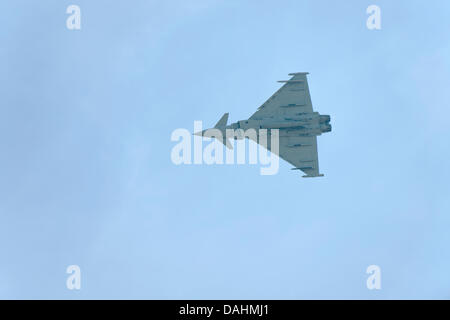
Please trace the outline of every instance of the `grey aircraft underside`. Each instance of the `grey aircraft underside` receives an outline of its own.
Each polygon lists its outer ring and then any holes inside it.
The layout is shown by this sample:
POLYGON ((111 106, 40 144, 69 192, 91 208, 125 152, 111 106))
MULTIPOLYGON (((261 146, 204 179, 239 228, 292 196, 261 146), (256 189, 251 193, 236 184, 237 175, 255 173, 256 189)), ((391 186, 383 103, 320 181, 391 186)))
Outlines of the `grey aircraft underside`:
MULTIPOLYGON (((224 114, 214 128, 220 130, 224 138, 222 142, 228 147, 231 145, 226 137, 226 129, 242 130, 255 129, 257 136, 256 142, 259 143, 259 129, 267 129, 267 149, 273 152, 270 142, 270 129, 279 129, 279 150, 277 155, 294 166, 293 170, 301 170, 306 174, 302 177, 313 177, 324 176, 319 171, 317 144, 317 136, 324 132, 331 132, 330 115, 321 115, 313 110, 307 79, 307 72, 301 72, 288 74, 293 77, 288 80, 278 81, 285 84, 267 100, 249 119, 240 121, 227 125, 228 117, 228 113, 224 114)), ((195 133, 196 135, 205 136, 208 130, 202 130, 204 131, 195 133)), ((234 139, 241 139, 245 136, 238 136, 234 139)))

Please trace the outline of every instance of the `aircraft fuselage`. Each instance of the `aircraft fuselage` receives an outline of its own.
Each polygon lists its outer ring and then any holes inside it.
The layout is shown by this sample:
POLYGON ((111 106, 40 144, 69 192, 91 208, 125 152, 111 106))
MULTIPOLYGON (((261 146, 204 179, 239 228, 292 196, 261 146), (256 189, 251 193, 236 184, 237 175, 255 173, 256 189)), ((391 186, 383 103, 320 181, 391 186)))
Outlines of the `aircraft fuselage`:
MULTIPOLYGON (((317 112, 312 113, 304 113, 294 117, 285 117, 282 119, 277 119, 245 120, 238 121, 227 126, 226 129, 232 129, 234 130, 241 129, 245 131, 249 129, 254 129, 258 132, 259 129, 280 129, 280 136, 288 134, 293 135, 297 134, 303 136, 305 135, 310 136, 316 136, 320 135, 324 132, 331 132, 330 115, 321 115, 317 112)), ((237 139, 244 138, 239 135, 238 134, 237 139)))

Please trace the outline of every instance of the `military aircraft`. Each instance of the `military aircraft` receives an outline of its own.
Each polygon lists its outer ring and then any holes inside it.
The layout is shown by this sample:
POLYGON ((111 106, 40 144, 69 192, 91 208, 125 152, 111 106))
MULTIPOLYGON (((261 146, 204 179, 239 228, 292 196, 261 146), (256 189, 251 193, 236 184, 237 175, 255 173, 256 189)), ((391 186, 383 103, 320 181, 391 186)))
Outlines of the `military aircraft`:
MULTIPOLYGON (((256 142, 260 144, 259 129, 268 129, 267 137, 270 137, 270 129, 279 129, 279 149, 277 155, 294 166, 293 170, 301 170, 306 174, 302 177, 315 177, 324 176, 319 171, 317 144, 317 136, 331 131, 330 115, 321 115, 313 110, 307 79, 308 72, 299 72, 290 74, 290 80, 277 81, 285 84, 276 92, 248 119, 227 125, 228 113, 225 113, 214 127, 222 132, 223 142, 229 149, 231 145, 225 133, 226 129, 241 130, 255 129, 258 137, 256 142)), ((207 136, 208 129, 193 134, 201 136, 207 136)), ((273 153, 270 142, 271 139, 267 139, 268 143, 263 146, 273 153)), ((246 136, 238 135, 234 139, 242 139, 246 136)))

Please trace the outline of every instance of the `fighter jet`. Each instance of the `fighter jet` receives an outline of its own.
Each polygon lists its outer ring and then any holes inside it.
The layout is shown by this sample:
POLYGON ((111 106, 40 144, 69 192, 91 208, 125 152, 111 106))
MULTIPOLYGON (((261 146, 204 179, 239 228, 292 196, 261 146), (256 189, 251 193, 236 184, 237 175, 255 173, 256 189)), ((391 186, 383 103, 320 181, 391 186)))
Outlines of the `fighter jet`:
MULTIPOLYGON (((317 137, 323 133, 331 131, 330 115, 321 115, 313 110, 307 79, 308 72, 289 73, 290 80, 277 81, 285 84, 276 92, 248 119, 227 125, 229 113, 225 113, 214 127, 222 132, 223 144, 230 148, 231 146, 226 135, 226 128, 241 132, 250 129, 255 129, 257 136, 255 142, 260 143, 260 129, 267 129, 268 144, 263 146, 272 152, 270 134, 270 129, 279 129, 279 149, 277 155, 295 167, 291 170, 300 170, 306 174, 302 177, 318 177, 324 175, 319 173, 319 167, 317 145, 317 137)), ((201 136, 207 136, 208 129, 193 134, 201 136)), ((242 139, 246 136, 238 136, 234 139, 242 139)))

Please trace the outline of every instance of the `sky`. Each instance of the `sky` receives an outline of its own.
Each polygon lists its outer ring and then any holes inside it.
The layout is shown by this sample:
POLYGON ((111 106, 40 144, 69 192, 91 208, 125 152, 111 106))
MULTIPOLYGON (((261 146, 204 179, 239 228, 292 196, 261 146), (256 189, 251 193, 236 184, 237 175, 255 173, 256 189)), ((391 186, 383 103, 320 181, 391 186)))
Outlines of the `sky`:
POLYGON ((19 0, 0 2, 0 298, 7 299, 450 299, 450 287, 450 221, 449 116, 450 84, 449 1, 322 1, 206 1, 155 1, 19 0), (304 179, 283 160, 276 175, 262 176, 259 165, 175 165, 171 160, 171 133, 179 127, 192 131, 194 120, 202 120, 206 127, 212 127, 226 111, 233 122, 247 118, 281 86, 275 81, 288 79, 288 73, 307 71, 314 111, 330 115, 333 131, 317 137, 322 178, 304 179), (381 30, 368 30, 366 8, 373 3, 381 8, 381 30), (81 7, 81 30, 69 30, 66 25, 68 5, 81 7), (377 264, 381 273, 381 290, 368 290, 366 268, 377 264), (69 265, 80 266, 81 289, 69 290, 66 285, 69 265))

